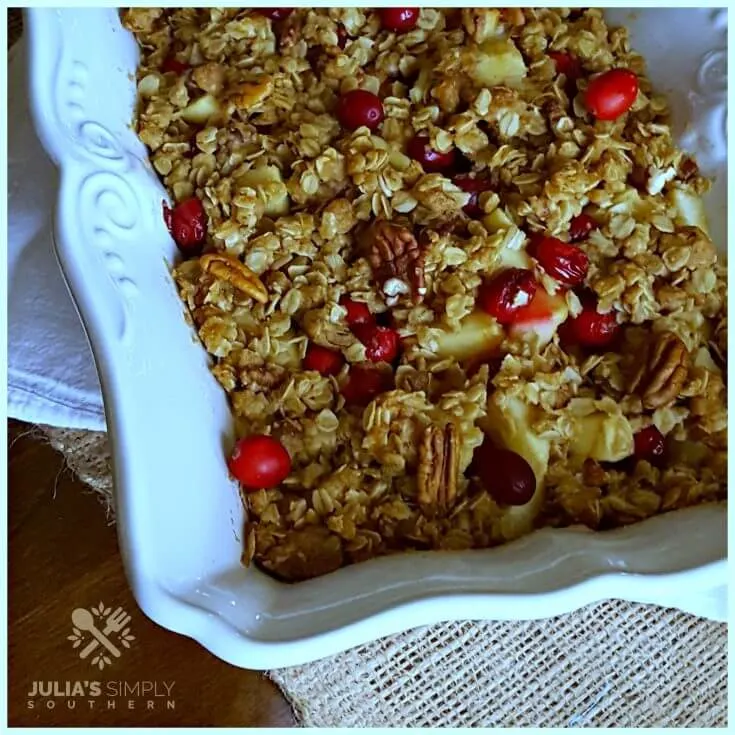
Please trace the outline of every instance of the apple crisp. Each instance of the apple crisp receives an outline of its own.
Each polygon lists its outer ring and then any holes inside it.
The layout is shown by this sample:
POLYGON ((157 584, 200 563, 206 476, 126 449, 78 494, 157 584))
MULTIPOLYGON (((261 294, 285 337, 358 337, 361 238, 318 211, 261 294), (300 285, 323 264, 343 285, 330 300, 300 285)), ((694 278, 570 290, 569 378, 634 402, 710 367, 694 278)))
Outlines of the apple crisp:
POLYGON ((726 364, 726 267, 709 235, 701 199, 709 187, 692 157, 675 147, 664 100, 651 89, 642 58, 630 49, 625 28, 607 28, 601 9, 161 9, 123 10, 123 22, 139 42, 137 130, 171 199, 163 214, 183 257, 173 275, 218 380, 229 396, 239 439, 228 465, 242 489, 248 519, 243 559, 288 582, 310 578, 377 556, 404 550, 491 548, 542 527, 580 524, 602 531, 696 504, 725 501, 727 460, 726 364))

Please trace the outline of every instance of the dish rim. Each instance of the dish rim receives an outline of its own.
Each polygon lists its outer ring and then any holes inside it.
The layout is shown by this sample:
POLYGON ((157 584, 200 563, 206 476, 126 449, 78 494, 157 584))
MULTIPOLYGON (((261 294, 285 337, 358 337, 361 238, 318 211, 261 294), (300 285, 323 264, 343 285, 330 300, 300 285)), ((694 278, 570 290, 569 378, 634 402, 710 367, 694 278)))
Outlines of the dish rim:
MULTIPOLYGON (((220 658, 236 665, 253 669, 277 668, 306 662, 407 629, 447 620, 485 619, 508 620, 540 618, 568 612, 597 601, 614 598, 681 606, 675 589, 699 590, 704 594, 725 584, 727 555, 682 571, 657 574, 612 573, 601 563, 597 574, 577 583, 546 593, 445 593, 402 602, 331 630, 292 640, 266 641, 246 636, 224 620, 176 595, 156 578, 140 554, 147 544, 140 519, 140 490, 135 490, 136 476, 121 459, 126 428, 126 405, 117 391, 115 351, 93 307, 102 299, 91 287, 79 285, 85 283, 82 264, 75 262, 86 246, 79 237, 74 242, 64 224, 70 193, 69 181, 91 167, 82 150, 74 148, 69 137, 53 125, 41 78, 50 54, 38 51, 40 40, 54 25, 48 17, 61 11, 44 8, 26 8, 25 13, 28 31, 27 51, 30 63, 31 105, 40 140, 59 168, 62 180, 55 218, 55 251, 70 292, 85 327, 100 376, 113 455, 118 518, 118 533, 126 571, 136 600, 146 615, 162 626, 193 638, 220 658), (466 608, 472 615, 456 614, 466 608)), ((550 530, 546 535, 567 538, 575 529, 550 530)), ((618 531, 611 531, 601 545, 600 558, 605 559, 605 548, 618 531)), ((696 508, 675 513, 691 517, 701 511, 696 508)), ((716 619, 723 614, 719 609, 712 614, 716 619)), ((64 9, 65 13, 86 11, 64 9)), ((590 538, 590 550, 597 542, 590 538)), ((636 526, 645 527, 649 520, 636 526)))

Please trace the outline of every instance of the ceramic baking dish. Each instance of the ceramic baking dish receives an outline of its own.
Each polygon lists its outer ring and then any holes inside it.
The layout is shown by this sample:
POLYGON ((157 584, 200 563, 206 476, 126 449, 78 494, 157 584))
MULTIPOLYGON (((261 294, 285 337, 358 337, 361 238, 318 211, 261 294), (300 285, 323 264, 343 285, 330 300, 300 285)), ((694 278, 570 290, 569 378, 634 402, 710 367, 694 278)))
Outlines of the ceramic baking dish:
MULTIPOLYGON (((618 598, 674 606, 717 619, 725 618, 726 510, 723 505, 702 507, 658 517, 625 529, 599 534, 580 529, 546 530, 496 550, 408 554, 374 560, 307 582, 287 586, 240 564, 243 509, 223 459, 231 447, 232 423, 223 392, 208 371, 206 356, 186 322, 168 270, 177 252, 160 216, 165 193, 148 163, 145 150, 131 129, 137 50, 133 39, 120 25, 115 9, 28 9, 32 108, 39 136, 62 173, 55 225, 57 257, 88 334, 100 376, 113 455, 119 537, 130 584, 143 612, 162 626, 192 637, 223 660, 251 669, 272 668, 306 662, 400 630, 448 619, 533 619, 566 612, 602 598, 618 598)), ((675 120, 683 143, 697 154, 705 173, 719 177, 707 204, 713 237, 724 246, 726 233, 726 10, 662 10, 610 11, 611 21, 630 25, 635 47, 648 57, 652 81, 672 95, 675 120)))

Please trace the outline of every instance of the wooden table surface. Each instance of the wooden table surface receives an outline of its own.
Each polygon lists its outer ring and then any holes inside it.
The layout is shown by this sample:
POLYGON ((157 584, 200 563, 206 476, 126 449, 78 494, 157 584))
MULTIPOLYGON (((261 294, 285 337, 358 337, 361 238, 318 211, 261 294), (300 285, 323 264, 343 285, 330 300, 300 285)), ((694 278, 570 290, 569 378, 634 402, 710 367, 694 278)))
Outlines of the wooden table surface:
POLYGON ((102 505, 92 492, 64 468, 62 457, 41 439, 28 434, 29 426, 11 420, 8 425, 9 649, 8 717, 10 726, 236 726, 289 727, 295 724, 290 708, 275 685, 262 674, 238 669, 218 660, 192 640, 163 629, 145 617, 137 607, 125 579, 114 526, 107 523, 102 505), (71 612, 78 607, 90 609, 102 602, 114 610, 118 606, 131 615, 130 632, 135 638, 128 649, 101 671, 92 665, 93 654, 82 660, 68 637, 72 632, 71 612), (34 695, 39 681, 42 693, 55 682, 61 696, 34 695), (65 689, 79 682, 85 696, 66 696, 65 689), (90 689, 92 681, 99 682, 99 692, 90 689))

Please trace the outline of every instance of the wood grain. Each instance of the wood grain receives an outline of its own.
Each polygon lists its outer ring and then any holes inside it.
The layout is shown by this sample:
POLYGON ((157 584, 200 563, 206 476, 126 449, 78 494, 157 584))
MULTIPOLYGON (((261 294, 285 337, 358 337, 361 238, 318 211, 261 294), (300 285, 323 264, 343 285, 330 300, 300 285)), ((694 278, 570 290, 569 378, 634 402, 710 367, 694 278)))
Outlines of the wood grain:
POLYGON ((231 726, 294 727, 292 711, 276 686, 262 674, 238 669, 218 660, 193 641, 163 629, 145 617, 137 607, 125 579, 114 526, 108 524, 98 499, 63 466, 63 458, 40 438, 28 434, 29 426, 11 420, 8 425, 9 461, 8 493, 9 581, 9 655, 8 714, 10 726, 231 726), (67 637, 72 633, 71 614, 76 607, 90 608, 101 602, 114 608, 120 606, 131 615, 130 632, 136 637, 128 650, 101 672, 92 666, 90 658, 82 661, 67 637), (29 693, 36 682, 100 682, 101 694, 96 697, 30 697, 29 693), (158 692, 165 695, 164 683, 173 685, 169 696, 117 696, 121 681, 131 686, 144 681, 158 683, 158 692))

